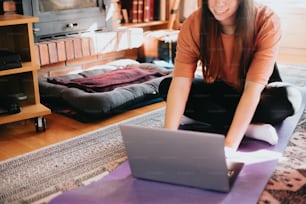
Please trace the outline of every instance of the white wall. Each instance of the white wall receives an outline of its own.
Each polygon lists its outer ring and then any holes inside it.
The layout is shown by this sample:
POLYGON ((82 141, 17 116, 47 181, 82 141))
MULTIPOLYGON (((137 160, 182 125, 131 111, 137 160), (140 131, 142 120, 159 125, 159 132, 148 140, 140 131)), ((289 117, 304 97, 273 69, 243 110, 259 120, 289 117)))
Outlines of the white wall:
POLYGON ((257 2, 262 3, 267 5, 271 8, 280 16, 283 33, 281 43, 280 55, 290 55, 297 60, 299 59, 306 58, 306 4, 306 0, 257 0, 257 2))

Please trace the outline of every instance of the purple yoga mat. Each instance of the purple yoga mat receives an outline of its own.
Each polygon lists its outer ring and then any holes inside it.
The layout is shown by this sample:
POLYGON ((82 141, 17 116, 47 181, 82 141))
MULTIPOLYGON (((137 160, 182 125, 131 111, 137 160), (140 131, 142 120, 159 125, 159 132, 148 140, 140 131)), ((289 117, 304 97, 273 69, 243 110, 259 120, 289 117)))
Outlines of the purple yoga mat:
POLYGON ((88 203, 93 204, 97 203, 110 204, 143 204, 156 203, 160 204, 213 203, 257 203, 258 200, 268 180, 276 167, 277 161, 286 147, 291 136, 299 120, 304 109, 304 104, 303 107, 298 113, 293 116, 288 118, 281 124, 277 127, 279 138, 279 143, 274 146, 269 145, 266 143, 249 139, 244 139, 234 160, 245 162, 245 165, 235 181, 234 185, 229 193, 223 193, 199 189, 143 180, 132 178, 128 162, 124 163, 108 175, 98 181, 83 187, 61 194, 49 202, 51 204, 61 204, 72 203, 76 204, 83 203, 88 203))

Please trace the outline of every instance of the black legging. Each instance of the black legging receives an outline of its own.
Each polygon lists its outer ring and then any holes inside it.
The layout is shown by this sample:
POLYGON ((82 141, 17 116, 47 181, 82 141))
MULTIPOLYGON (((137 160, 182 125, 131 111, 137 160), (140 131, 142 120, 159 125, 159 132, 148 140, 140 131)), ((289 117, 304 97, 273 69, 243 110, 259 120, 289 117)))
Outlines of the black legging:
MULTIPOLYGON (((193 119, 210 124, 216 128, 226 130, 230 125, 237 106, 241 96, 241 93, 226 84, 225 82, 218 80, 211 84, 204 83, 203 79, 195 78, 192 83, 191 89, 185 109, 184 115, 193 119)), ((266 87, 261 94, 261 98, 252 120, 252 123, 265 123, 276 124, 282 121, 287 117, 293 114, 294 112, 293 108, 287 96, 287 91, 286 87, 266 87)), ((172 78, 170 77, 162 81, 159 87, 159 94, 166 100, 168 91, 172 78)), ((269 82, 281 81, 281 79, 276 66, 269 82)))

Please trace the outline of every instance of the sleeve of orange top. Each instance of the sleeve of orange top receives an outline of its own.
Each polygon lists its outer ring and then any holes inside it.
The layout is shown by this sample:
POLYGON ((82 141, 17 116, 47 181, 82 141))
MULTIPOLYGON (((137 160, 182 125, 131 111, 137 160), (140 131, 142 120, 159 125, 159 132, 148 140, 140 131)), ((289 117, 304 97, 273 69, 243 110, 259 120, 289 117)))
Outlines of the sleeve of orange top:
POLYGON ((173 75, 183 77, 193 78, 200 52, 199 53, 200 45, 200 25, 201 13, 200 9, 198 9, 184 21, 183 25, 179 33, 176 51, 175 63, 173 75))
POLYGON ((281 37, 281 32, 280 19, 272 10, 265 6, 257 7, 257 12, 255 25, 257 34, 255 42, 255 51, 254 56, 248 71, 246 80, 266 85, 273 71, 273 68, 275 63, 279 48, 279 44, 281 37))

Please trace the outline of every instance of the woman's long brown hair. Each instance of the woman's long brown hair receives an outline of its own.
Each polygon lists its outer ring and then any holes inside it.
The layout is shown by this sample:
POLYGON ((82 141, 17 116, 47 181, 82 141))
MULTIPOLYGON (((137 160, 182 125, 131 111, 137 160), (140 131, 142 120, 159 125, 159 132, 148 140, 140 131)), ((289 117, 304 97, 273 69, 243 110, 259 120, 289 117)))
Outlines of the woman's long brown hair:
MULTIPOLYGON (((222 28, 218 21, 214 17, 210 11, 208 5, 208 0, 202 0, 202 9, 200 41, 200 47, 201 51, 200 58, 202 65, 204 80, 209 83, 214 81, 218 76, 225 63, 225 55, 222 41, 221 36, 222 28)), ((236 15, 235 21, 236 26, 235 31, 235 37, 233 55, 232 62, 239 62, 239 76, 236 77, 239 79, 240 88, 242 88, 243 81, 245 78, 246 73, 250 64, 253 53, 254 47, 254 32, 255 15, 254 0, 240 0, 238 9, 236 15)))

